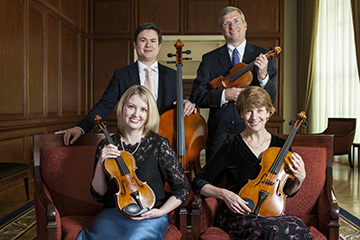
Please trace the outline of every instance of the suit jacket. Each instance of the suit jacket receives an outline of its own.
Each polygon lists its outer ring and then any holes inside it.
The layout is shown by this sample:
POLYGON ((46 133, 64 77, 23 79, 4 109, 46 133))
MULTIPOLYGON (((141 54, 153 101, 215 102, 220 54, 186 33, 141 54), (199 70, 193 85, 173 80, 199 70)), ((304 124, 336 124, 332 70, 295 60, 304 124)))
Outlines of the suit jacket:
MULTIPOLYGON (((129 88, 134 85, 140 84, 140 80, 138 66, 137 62, 129 65, 115 70, 112 78, 106 90, 99 101, 95 105, 89 112, 85 118, 79 122, 76 126, 81 127, 87 134, 95 125, 94 121, 95 115, 100 115, 104 119, 111 113, 125 91, 129 88)), ((176 91, 177 87, 176 80, 176 71, 158 63, 159 75, 159 83, 157 105, 160 114, 174 107, 173 102, 176 101, 177 92, 176 91)))
MULTIPOLYGON (((240 116, 236 109, 235 102, 230 102, 226 105, 220 106, 222 90, 212 90, 209 84, 211 80, 220 76, 224 76, 228 75, 232 65, 226 44, 202 56, 202 61, 197 72, 197 78, 195 79, 190 97, 190 101, 194 103, 201 108, 210 108, 208 123, 208 134, 206 156, 207 154, 207 161, 227 138, 229 134, 238 133, 242 132, 245 127, 240 120, 240 116)), ((268 69, 269 81, 264 87, 264 88, 269 94, 273 102, 276 100, 276 84, 277 72, 274 61, 269 57, 268 69)), ((247 64, 251 63, 261 53, 266 53, 267 50, 251 44, 247 42, 245 48, 243 59, 243 62, 247 64)), ((253 74, 253 79, 250 85, 260 86, 257 75, 258 69, 255 65, 252 72, 253 74)))

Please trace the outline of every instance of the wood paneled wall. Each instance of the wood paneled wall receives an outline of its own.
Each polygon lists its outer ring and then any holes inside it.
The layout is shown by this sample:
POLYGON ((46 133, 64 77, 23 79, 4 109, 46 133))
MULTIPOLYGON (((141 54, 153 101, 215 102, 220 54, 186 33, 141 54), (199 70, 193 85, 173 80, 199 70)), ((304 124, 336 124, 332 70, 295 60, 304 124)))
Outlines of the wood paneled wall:
MULTIPOLYGON (((112 76, 114 69, 134 62, 133 37, 134 30, 139 23, 151 21, 159 25, 164 35, 221 35, 217 20, 219 11, 227 5, 237 6, 244 11, 248 25, 247 41, 268 48, 278 45, 282 47, 284 40, 284 0, 0 0, 0 87, 0 151, 8 153, 1 157, 1 161, 25 162, 32 165, 32 138, 34 134, 48 133, 74 126, 100 98, 112 76)), ((277 111, 268 125, 270 130, 275 133, 281 133, 283 121, 283 61, 281 57, 275 61, 279 72, 277 86, 278 91, 275 106, 277 111)), ((190 79, 184 82, 187 96, 192 84, 190 79)), ((112 122, 115 118, 113 113, 109 118, 112 122)))
POLYGON ((0 94, 1 98, 0 105, 0 149, 2 153, 1 162, 23 162, 32 165, 32 157, 33 135, 51 132, 63 128, 71 126, 85 114, 89 106, 88 101, 88 88, 89 84, 88 77, 88 44, 89 38, 88 29, 88 8, 89 4, 87 0, 0 0, 0 66, 0 94))

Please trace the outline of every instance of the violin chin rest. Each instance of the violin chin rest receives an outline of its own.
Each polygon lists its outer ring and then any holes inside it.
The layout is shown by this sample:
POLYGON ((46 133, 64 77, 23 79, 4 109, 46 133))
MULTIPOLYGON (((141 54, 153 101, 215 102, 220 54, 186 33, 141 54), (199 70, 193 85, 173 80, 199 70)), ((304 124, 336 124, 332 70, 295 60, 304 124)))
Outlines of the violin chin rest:
POLYGON ((253 201, 254 200, 252 200, 248 198, 241 198, 245 201, 248 202, 247 208, 248 206, 251 210, 252 212, 254 209, 255 205, 253 201))
POLYGON ((145 208, 141 209, 136 203, 131 203, 129 204, 123 208, 123 212, 128 215, 133 217, 141 215, 141 214, 146 212, 149 211, 149 208, 145 208))

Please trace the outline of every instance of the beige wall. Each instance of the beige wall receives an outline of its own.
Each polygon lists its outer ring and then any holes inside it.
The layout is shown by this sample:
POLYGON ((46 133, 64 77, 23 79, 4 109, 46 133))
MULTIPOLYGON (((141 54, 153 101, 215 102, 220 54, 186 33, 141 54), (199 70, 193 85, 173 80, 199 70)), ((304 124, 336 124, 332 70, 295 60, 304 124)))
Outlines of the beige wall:
POLYGON ((289 0, 285 0, 284 23, 284 50, 282 55, 285 59, 284 72, 284 113, 283 115, 285 120, 283 126, 284 134, 288 134, 291 128, 287 123, 292 119, 296 119, 297 109, 297 86, 296 82, 297 68, 296 63, 297 55, 296 51, 297 47, 297 22, 296 18, 297 14, 297 1, 289 0))

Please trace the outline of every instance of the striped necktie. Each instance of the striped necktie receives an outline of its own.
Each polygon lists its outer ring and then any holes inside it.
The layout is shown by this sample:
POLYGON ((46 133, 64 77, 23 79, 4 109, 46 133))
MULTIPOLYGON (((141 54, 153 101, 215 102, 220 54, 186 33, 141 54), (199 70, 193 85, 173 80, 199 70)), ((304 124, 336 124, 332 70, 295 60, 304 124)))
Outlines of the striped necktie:
POLYGON ((238 50, 235 48, 233 51, 232 63, 233 65, 234 66, 240 62, 239 55, 238 54, 238 50))

